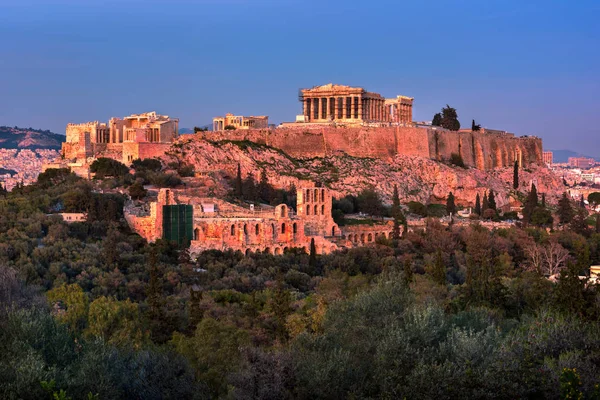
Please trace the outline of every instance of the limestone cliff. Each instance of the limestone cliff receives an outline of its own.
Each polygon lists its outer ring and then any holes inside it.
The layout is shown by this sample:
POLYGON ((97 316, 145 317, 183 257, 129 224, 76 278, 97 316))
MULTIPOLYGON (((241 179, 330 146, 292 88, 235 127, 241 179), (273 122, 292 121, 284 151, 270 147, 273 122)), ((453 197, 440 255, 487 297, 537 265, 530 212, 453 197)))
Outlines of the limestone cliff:
MULTIPOLYGON (((476 195, 492 188, 497 194, 497 202, 499 206, 507 204, 512 188, 513 169, 509 167, 486 171, 473 168, 465 169, 451 166, 423 157, 396 155, 387 160, 372 158, 361 158, 344 155, 298 159, 291 157, 279 149, 245 141, 227 141, 211 142, 194 137, 179 140, 165 158, 166 163, 180 159, 195 166, 198 172, 235 176, 239 162, 243 175, 252 174, 258 181, 262 168, 266 169, 269 180, 275 186, 285 188, 302 180, 321 181, 333 190, 336 197, 341 197, 347 194, 355 194, 372 185, 389 203, 395 184, 399 189, 401 201, 441 202, 451 190, 460 205, 473 205, 476 195)), ((531 165, 531 169, 522 169, 520 173, 521 191, 527 191, 532 181, 536 183, 539 192, 547 193, 549 202, 562 192, 562 180, 546 168, 531 165)))

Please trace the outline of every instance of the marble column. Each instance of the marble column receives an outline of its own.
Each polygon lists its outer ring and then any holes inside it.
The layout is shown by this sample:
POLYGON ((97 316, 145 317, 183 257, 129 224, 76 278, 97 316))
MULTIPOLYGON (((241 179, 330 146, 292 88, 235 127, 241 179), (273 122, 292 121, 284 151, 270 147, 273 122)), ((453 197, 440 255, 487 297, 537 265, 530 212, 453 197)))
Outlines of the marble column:
POLYGON ((347 102, 347 98, 348 97, 344 96, 342 98, 342 117, 343 119, 347 118, 346 113, 347 102))
POLYGON ((309 107, 309 99, 305 99, 307 98, 303 99, 303 114, 305 118, 305 122, 307 119, 308 115, 308 111, 307 107, 309 107))
POLYGON ((363 100, 361 96, 359 96, 358 99, 358 119, 361 120, 365 117, 364 116, 362 108, 364 103, 363 104, 363 100))

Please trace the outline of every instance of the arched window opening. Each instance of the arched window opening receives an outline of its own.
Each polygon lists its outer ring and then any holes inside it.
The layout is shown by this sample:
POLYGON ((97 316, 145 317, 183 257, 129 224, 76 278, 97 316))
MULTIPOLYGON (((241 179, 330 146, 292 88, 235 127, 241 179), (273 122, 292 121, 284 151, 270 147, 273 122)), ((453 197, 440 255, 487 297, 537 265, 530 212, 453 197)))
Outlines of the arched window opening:
POLYGON ((281 207, 280 217, 283 218, 286 216, 286 207, 284 206, 281 207))
POLYGON ((306 214, 307 216, 310 215, 311 208, 309 204, 306 209, 306 214))
POLYGON ((281 232, 283 235, 286 231, 286 227, 285 223, 282 223, 281 228, 281 232))
POLYGON ((244 224, 243 229, 244 234, 248 235, 246 234, 248 233, 247 231, 247 226, 248 225, 244 224))
POLYGON ((321 208, 321 215, 325 215, 325 205, 322 205, 321 208))
POLYGON ((293 225, 293 233, 296 234, 297 232, 297 225, 295 222, 293 225))
POLYGON ((321 201, 324 202, 325 202, 325 193, 324 189, 321 189, 321 201))
POLYGON ((235 225, 231 225, 231 229, 230 232, 231 236, 234 236, 235 234, 235 225))
POLYGON ((318 215, 318 206, 316 205, 314 205, 314 214, 315 216, 318 215))
POLYGON ((200 236, 200 232, 199 228, 196 228, 194 231, 194 240, 197 241, 198 241, 200 236))
POLYGON ((260 229, 259 224, 256 224, 255 227, 255 235, 259 235, 260 229))

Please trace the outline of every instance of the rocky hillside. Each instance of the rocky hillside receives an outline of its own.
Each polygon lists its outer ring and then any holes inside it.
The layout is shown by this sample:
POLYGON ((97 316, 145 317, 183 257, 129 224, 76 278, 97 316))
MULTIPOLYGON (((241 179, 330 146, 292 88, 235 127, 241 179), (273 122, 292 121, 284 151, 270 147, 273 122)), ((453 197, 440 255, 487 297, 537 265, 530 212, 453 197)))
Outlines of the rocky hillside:
POLYGON ((0 126, 0 148, 11 149, 51 149, 60 150, 62 142, 65 140, 65 136, 51 132, 47 130, 45 131, 27 128, 0 126))
MULTIPOLYGON (((447 165, 425 158, 398 155, 390 162, 377 159, 351 157, 343 154, 326 158, 294 159, 277 149, 249 142, 238 142, 232 141, 210 142, 196 138, 184 138, 174 145, 165 161, 170 162, 180 159, 195 166, 197 172, 201 172, 235 176, 238 162, 241 166, 243 176, 253 174, 258 181, 261 169, 265 168, 270 182, 276 186, 286 188, 300 180, 322 181, 333 190, 336 197, 357 193, 368 187, 374 187, 389 203, 394 185, 398 185, 401 201, 442 202, 451 190, 455 196, 458 203, 465 206, 474 204, 476 195, 492 188, 497 194, 496 200, 499 206, 507 204, 511 195, 515 196, 512 188, 513 168, 506 168, 489 172, 473 169, 465 169, 447 165)), ((536 183, 539 192, 547 193, 547 199, 550 203, 563 191, 562 180, 546 168, 537 168, 533 170, 521 170, 520 175, 520 191, 527 191, 532 181, 536 183)))

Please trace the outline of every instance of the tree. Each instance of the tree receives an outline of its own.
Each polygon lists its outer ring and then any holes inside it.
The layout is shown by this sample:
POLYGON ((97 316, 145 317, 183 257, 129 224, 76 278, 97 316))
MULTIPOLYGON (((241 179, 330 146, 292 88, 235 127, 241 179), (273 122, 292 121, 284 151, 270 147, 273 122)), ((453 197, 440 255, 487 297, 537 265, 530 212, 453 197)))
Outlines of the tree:
POLYGON ((530 223, 537 226, 551 226, 553 222, 553 218, 551 212, 547 209, 539 206, 535 207, 530 217, 530 223))
POLYGON ((440 125, 444 128, 453 131, 458 131, 460 128, 460 121, 459 123, 456 110, 448 105, 442 109, 441 116, 441 121, 440 125))
POLYGON ((268 177, 265 168, 262 168, 260 176, 260 180, 257 189, 261 200, 265 203, 270 203, 272 196, 272 188, 268 181, 268 177))
POLYGON ((442 117, 441 113, 436 113, 433 118, 432 121, 432 126, 441 126, 442 118, 442 117))
POLYGON ((472 125, 471 130, 475 132, 479 131, 481 130, 481 126, 480 124, 476 124, 474 118, 472 121, 472 125))
POLYGON ((405 257, 403 264, 403 266, 404 280, 407 285, 413 282, 413 277, 412 262, 410 257, 405 257))
POLYGON ((140 199, 145 197, 147 193, 147 191, 144 187, 141 181, 135 181, 129 188, 129 194, 132 199, 140 199))
POLYGON ((431 277, 434 282, 440 285, 447 285, 446 271, 446 267, 443 258, 442 252, 439 248, 435 254, 433 264, 431 267, 431 277))
POLYGON ((481 209, 483 214, 489 207, 489 203, 488 199, 487 192, 484 192, 484 194, 482 203, 482 207, 481 209))
POLYGON ((236 130, 236 127, 233 125, 226 125, 224 128, 224 130, 236 130))
POLYGON ((451 153, 450 160, 449 160, 451 164, 462 168, 466 168, 464 161, 461 155, 457 153, 451 153))
POLYGON ((381 200, 378 194, 375 190, 371 189, 365 189, 360 192, 357 198, 357 201, 359 209, 362 212, 372 216, 382 216, 383 212, 383 205, 381 200))
POLYGON ((546 208, 546 198, 545 193, 542 193, 541 202, 541 206, 542 208, 546 208))
POLYGON ((516 159, 514 163, 513 180, 513 188, 516 190, 518 190, 519 186, 519 167, 518 162, 516 159))
POLYGON ((448 214, 452 215, 456 213, 456 209, 455 200, 454 196, 452 192, 450 192, 447 197, 446 204, 446 210, 448 214))
POLYGON ((587 219, 587 214, 586 210, 582 208, 578 208, 571 222, 570 226, 571 230, 577 233, 586 237, 590 235, 591 231, 588 224, 587 219))
POLYGON ((593 192, 588 195, 588 203, 591 205, 597 206, 600 205, 600 192, 593 192))
POLYGON ((476 198, 475 204, 475 208, 474 213, 480 216, 481 216, 482 212, 480 197, 479 193, 477 193, 476 198))
POLYGON ((495 197, 493 189, 490 189, 490 191, 488 197, 488 208, 495 211, 497 210, 497 206, 496 204, 495 197))
POLYGON ((258 200, 258 194, 257 189, 254 178, 252 174, 249 174, 243 182, 242 188, 243 198, 244 200, 253 202, 258 200))
POLYGON ((579 204, 580 208, 584 208, 585 210, 585 203, 583 193, 580 198, 580 200, 579 204))
POLYGON ((54 288, 46 293, 47 297, 50 303, 54 305, 55 314, 57 319, 68 326, 72 332, 79 332, 85 325, 88 309, 88 299, 83 290, 78 284, 64 285, 54 288))
POLYGON ((145 339, 137 304, 133 303, 128 299, 124 301, 117 301, 115 298, 100 296, 91 303, 89 307, 88 320, 88 327, 84 333, 89 336, 99 338, 106 342, 117 346, 132 345, 136 348, 141 347, 145 339))
POLYGON ((400 206, 399 195, 397 185, 394 185, 392 200, 391 214, 394 221, 394 224, 392 234, 392 238, 395 240, 399 240, 401 236, 401 232, 400 225, 403 225, 407 222, 400 206))
POLYGON ((90 172, 95 173, 97 178, 102 179, 107 176, 114 177, 121 177, 125 175, 129 172, 129 168, 123 164, 115 160, 108 158, 102 158, 102 157, 95 160, 90 166, 90 172))
POLYGON ((311 238, 310 247, 309 261, 309 265, 313 268, 315 268, 317 263, 317 254, 315 242, 314 238, 315 237, 311 238))
POLYGON ((238 162, 237 173, 234 184, 234 195, 239 198, 242 198, 243 194, 242 176, 241 171, 241 166, 238 162))
POLYGON ((527 224, 531 221, 531 217, 535 209, 538 205, 538 198, 536 186, 532 183, 531 189, 526 200, 525 204, 523 208, 523 213, 524 220, 527 224))
POLYGON ((569 224, 572 220, 574 215, 574 211, 566 192, 564 192, 561 198, 558 203, 558 211, 557 211, 561 224, 569 224))

